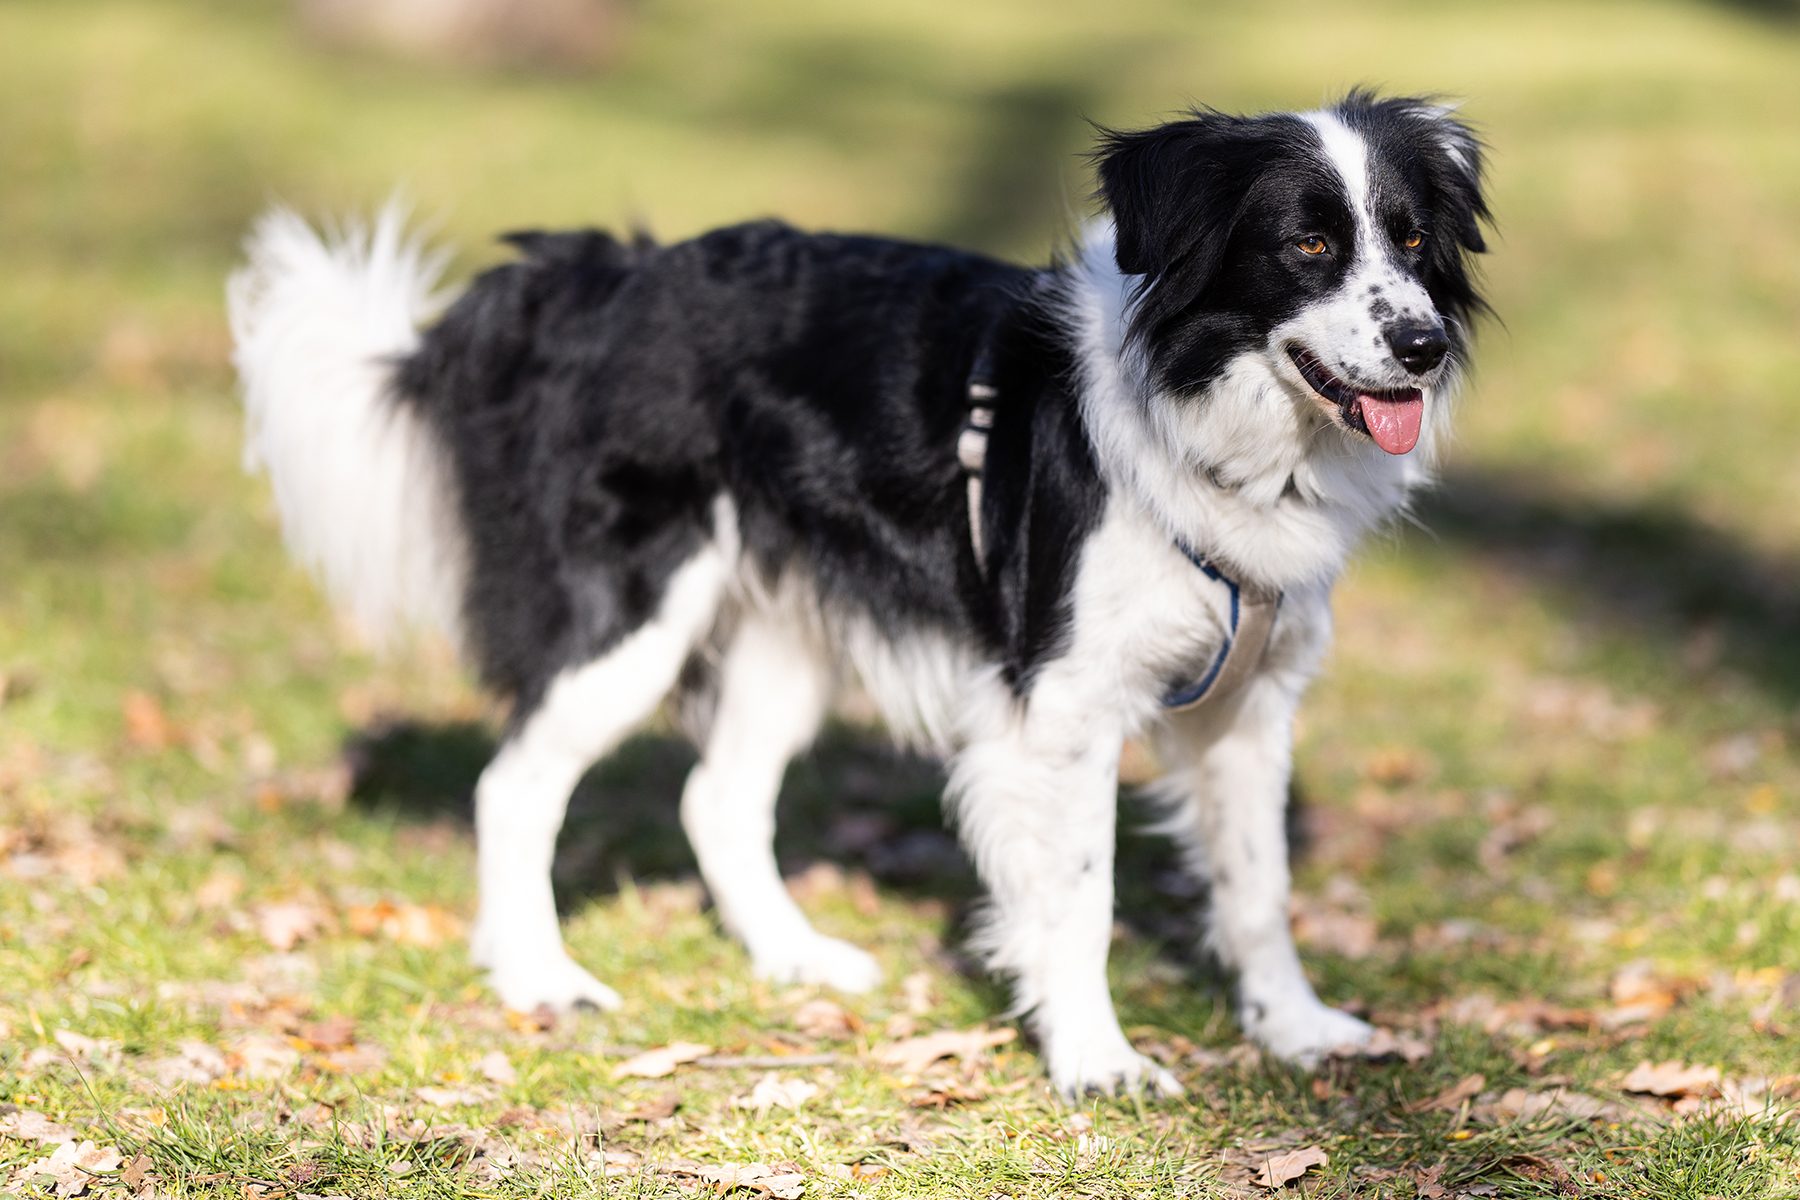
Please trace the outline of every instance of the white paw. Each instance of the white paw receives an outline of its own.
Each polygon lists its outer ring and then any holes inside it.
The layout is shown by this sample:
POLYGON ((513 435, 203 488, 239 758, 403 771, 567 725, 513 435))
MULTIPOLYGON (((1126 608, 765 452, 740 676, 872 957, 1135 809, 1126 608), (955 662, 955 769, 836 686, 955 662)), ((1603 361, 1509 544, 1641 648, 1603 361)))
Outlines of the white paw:
POLYGON ((498 961, 490 961, 490 983, 508 1008, 528 1012, 543 1006, 558 1012, 587 1008, 611 1011, 623 1005, 621 997, 577 964, 560 947, 551 952, 527 956, 509 954, 498 961))
POLYGON ((795 939, 779 947, 753 953, 753 969, 758 978, 778 983, 807 983, 822 984, 847 993, 866 993, 879 982, 882 972, 873 956, 849 943, 815 933, 803 938, 795 939))
POLYGON ((1153 1098, 1172 1098, 1183 1094, 1184 1088, 1171 1073, 1133 1049, 1121 1037, 1116 1044, 1055 1050, 1048 1053, 1052 1086, 1063 1099, 1073 1101, 1087 1095, 1148 1095, 1153 1098))
POLYGON ((1244 1006, 1243 1021, 1246 1033, 1275 1057, 1309 1068, 1314 1067, 1335 1051, 1356 1049, 1366 1044, 1374 1034, 1374 1028, 1364 1021, 1328 1006, 1309 996, 1302 1000, 1276 1005, 1247 1001, 1244 1006))

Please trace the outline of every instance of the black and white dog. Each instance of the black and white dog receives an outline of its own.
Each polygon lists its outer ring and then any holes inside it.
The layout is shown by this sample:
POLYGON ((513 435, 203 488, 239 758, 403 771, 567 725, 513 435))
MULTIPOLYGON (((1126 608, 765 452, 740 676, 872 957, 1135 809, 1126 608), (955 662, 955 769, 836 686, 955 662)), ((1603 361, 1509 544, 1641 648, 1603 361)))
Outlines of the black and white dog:
POLYGON ((1276 1056, 1306 1062, 1370 1036, 1369 1026, 1318 1001, 1290 941, 1285 823, 1293 715, 1330 635, 1329 590, 1359 538, 1398 512, 1427 474, 1480 303, 1469 270, 1486 219, 1478 139, 1443 106, 1358 92, 1324 111, 1241 117, 1206 111, 1144 131, 1105 134, 1095 156, 1107 219, 1064 262, 1032 270, 945 247, 744 224, 666 247, 589 232, 515 234, 521 258, 480 276, 432 325, 438 268, 388 210, 371 228, 324 240, 283 211, 261 221, 229 294, 253 460, 267 466, 292 550, 367 629, 442 627, 516 712, 477 789, 480 908, 472 949, 509 1006, 617 1006, 621 998, 572 960, 561 943, 549 869, 567 797, 581 774, 675 695, 702 750, 681 797, 681 818, 724 924, 744 941, 760 976, 865 990, 878 980, 873 957, 814 929, 783 887, 772 846, 776 797, 788 760, 808 745, 846 678, 872 695, 893 731, 950 759, 949 808, 993 897, 980 945, 1031 1018, 1060 1091, 1177 1086, 1123 1036, 1108 995, 1117 763, 1126 737, 1157 737, 1170 829, 1211 891, 1211 947, 1236 973, 1243 1028, 1276 1056))

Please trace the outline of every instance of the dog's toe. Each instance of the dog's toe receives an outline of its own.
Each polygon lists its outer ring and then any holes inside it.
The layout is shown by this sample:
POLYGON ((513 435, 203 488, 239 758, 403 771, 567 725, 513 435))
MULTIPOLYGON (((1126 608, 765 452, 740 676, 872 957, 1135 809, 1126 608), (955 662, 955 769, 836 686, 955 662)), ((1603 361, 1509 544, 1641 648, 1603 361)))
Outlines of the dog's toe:
POLYGON ((1374 1028, 1366 1022, 1314 1000, 1305 1003, 1265 1010, 1264 1018, 1249 1029, 1250 1035, 1275 1057, 1308 1068, 1315 1067, 1335 1051, 1353 1050, 1366 1044, 1374 1034, 1374 1028))
POLYGON ((1101 1096, 1140 1095, 1155 1099, 1172 1098, 1182 1095, 1185 1090, 1173 1074, 1127 1046, 1122 1049, 1113 1048, 1104 1053, 1087 1056, 1071 1068, 1060 1070, 1052 1066, 1052 1084, 1064 1100, 1074 1102, 1085 1096, 1101 1096))
POLYGON ((755 955, 755 971, 759 978, 782 983, 812 983, 821 984, 849 993, 863 993, 873 988, 881 979, 881 968, 872 955, 850 943, 817 934, 811 938, 755 955))
POLYGON ((622 1006, 622 1000, 618 993, 599 981, 564 954, 525 962, 499 962, 491 970, 490 981, 507 1007, 519 1011, 530 1011, 543 1007, 554 1011, 589 1010, 613 1011, 622 1006))

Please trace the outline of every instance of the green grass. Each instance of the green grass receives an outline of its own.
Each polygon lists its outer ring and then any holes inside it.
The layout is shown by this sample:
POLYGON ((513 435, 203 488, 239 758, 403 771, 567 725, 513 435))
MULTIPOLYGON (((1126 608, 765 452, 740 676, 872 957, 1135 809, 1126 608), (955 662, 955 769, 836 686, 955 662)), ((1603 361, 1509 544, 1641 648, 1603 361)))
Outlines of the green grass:
MULTIPOLYGON (((1172 0, 1094 5, 669 1, 641 6, 619 65, 590 79, 481 75, 322 52, 297 38, 272 0, 10 0, 0 10, 0 918, 0 1098, 148 1161, 159 1195, 646 1196, 707 1186, 670 1163, 795 1163, 810 1196, 1207 1196, 1234 1191, 1268 1153, 1316 1143, 1331 1155, 1303 1184, 1314 1195, 1769 1197, 1800 1195, 1800 1133, 1769 1113, 1497 1119, 1495 1099, 1568 1085, 1621 1105, 1620 1077, 1642 1058, 1718 1066, 1727 1080, 1800 1074, 1800 470, 1800 225, 1800 27, 1784 5, 1744 3, 1278 3, 1217 12, 1172 0), (1487 278, 1504 325, 1487 329, 1444 488, 1413 528, 1369 546, 1340 590, 1338 649, 1304 715, 1299 771, 1304 909, 1374 920, 1368 955, 1307 951, 1322 993, 1434 1042, 1423 1063, 1336 1064, 1316 1078, 1241 1059, 1222 982, 1191 950, 1195 925, 1166 847, 1129 833, 1114 981, 1127 1027, 1190 1085, 1183 1102, 1055 1104, 1030 1049, 1015 1042, 953 1080, 962 1102, 918 1108, 951 1080, 903 1081, 866 1053, 908 1020, 925 1030, 995 1021, 1005 997, 958 953, 974 882, 938 829, 933 769, 888 757, 865 730, 841 729, 789 779, 783 844, 805 896, 819 923, 875 948, 891 983, 849 1007, 856 1029, 818 1038, 795 1028, 804 993, 757 984, 703 905, 672 808, 688 751, 649 734, 583 784, 557 866, 570 944, 628 1006, 539 1028, 498 1012, 447 924, 473 912, 468 794, 498 714, 429 652, 383 667, 356 652, 282 554, 266 488, 241 474, 220 289, 247 221, 275 195, 318 213, 365 209, 402 183, 471 267, 496 258, 490 233, 523 224, 646 220, 665 237, 752 215, 961 240, 1001 254, 1043 256, 1086 209, 1082 118, 1130 125, 1196 99, 1233 108, 1306 105, 1354 81, 1463 95, 1491 144, 1497 236, 1487 278), (624 1053, 684 1038, 736 1055, 835 1054, 830 1064, 785 1071, 822 1089, 797 1113, 734 1108, 762 1071, 692 1066, 658 1082, 615 1077, 624 1053), (1612 1028, 1611 981, 1640 962, 1669 1006, 1612 1028), (327 926, 278 955, 256 928, 262 905, 316 908, 327 926), (842 811, 889 818, 888 851, 847 849, 831 836, 842 811), (168 1062, 188 1040, 232 1054, 218 1080, 174 1080, 168 1062), (439 922, 414 943, 357 925, 382 901, 439 922), (1471 1073, 1487 1079, 1473 1111, 1421 1106, 1471 1073), (79 1062, 52 1051, 58 1030, 103 1040, 79 1062), (518 1078, 489 1083, 478 1063, 498 1050, 518 1078), (907 977, 924 980, 924 1012, 908 1013, 907 977), (629 1119, 673 1092, 672 1117, 629 1119)), ((0 1188, 51 1148, 0 1134, 0 1188)))

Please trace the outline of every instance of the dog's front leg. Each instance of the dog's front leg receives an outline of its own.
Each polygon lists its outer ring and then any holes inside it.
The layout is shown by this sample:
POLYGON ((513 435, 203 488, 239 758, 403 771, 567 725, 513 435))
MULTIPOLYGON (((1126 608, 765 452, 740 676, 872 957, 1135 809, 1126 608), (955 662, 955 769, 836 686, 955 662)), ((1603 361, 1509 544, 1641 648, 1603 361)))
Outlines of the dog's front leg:
POLYGON ((1029 716, 1022 713, 989 736, 973 741, 957 759, 951 782, 959 828, 991 893, 992 906, 977 941, 992 966, 1015 981, 1016 1011, 1029 1014, 1056 1089, 1065 1096, 1149 1089, 1166 1096, 1181 1091, 1174 1077, 1132 1049, 1120 1027, 1110 997, 1107 968, 1113 917, 1113 871, 1120 733, 1102 722, 1053 719, 1049 704, 1034 704, 1029 716))
POLYGON ((1285 817, 1291 766, 1293 718, 1303 683, 1269 673, 1252 680, 1241 694, 1216 710, 1209 707, 1171 717, 1160 750, 1172 772, 1161 785, 1172 807, 1170 827, 1184 848, 1191 870, 1210 883, 1209 947, 1236 974, 1240 1022, 1248 1035, 1278 1057, 1312 1066, 1335 1048, 1359 1045, 1373 1034, 1370 1025, 1321 1003, 1305 977, 1291 935, 1288 906, 1290 883, 1285 817))

